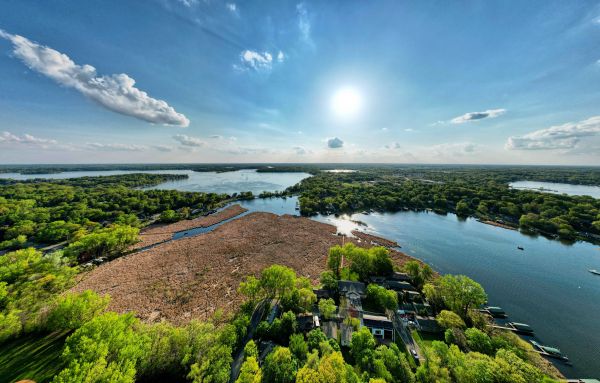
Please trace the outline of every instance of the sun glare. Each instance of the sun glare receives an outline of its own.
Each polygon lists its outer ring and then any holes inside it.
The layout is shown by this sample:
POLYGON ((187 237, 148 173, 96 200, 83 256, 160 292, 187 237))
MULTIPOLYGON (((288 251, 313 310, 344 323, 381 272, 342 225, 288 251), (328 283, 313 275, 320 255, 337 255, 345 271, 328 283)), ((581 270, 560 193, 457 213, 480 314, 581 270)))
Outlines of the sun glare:
POLYGON ((360 93, 356 89, 349 87, 345 87, 340 89, 334 94, 331 102, 331 106, 334 113, 339 117, 346 118, 350 118, 356 116, 360 111, 362 104, 362 98, 360 93))

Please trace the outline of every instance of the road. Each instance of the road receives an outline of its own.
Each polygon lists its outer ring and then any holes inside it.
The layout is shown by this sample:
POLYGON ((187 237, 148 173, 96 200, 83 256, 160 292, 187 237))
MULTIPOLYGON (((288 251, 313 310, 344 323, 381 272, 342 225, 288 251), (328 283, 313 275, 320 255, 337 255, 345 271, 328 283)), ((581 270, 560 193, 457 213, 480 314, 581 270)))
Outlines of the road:
POLYGON ((416 351, 419 359, 417 363, 422 360, 424 360, 424 356, 421 351, 419 346, 414 340, 411 334, 409 329, 405 325, 398 315, 394 314, 393 317, 393 325, 397 332, 401 337, 409 352, 412 348, 416 351))
POLYGON ((235 356, 232 363, 231 368, 230 383, 234 383, 238 377, 244 358, 244 348, 248 341, 252 339, 254 333, 264 314, 264 310, 268 307, 267 300, 262 300, 256 307, 253 313, 251 318, 248 332, 242 343, 238 352, 235 356))

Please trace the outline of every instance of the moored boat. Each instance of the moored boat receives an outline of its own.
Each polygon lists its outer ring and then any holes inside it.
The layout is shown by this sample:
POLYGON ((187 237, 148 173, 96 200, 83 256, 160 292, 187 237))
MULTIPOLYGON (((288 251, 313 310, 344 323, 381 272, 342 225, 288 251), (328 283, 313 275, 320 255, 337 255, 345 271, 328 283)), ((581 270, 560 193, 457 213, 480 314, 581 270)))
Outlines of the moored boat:
POLYGON ((546 356, 562 360, 566 362, 570 361, 569 360, 567 356, 563 355, 559 348, 552 347, 543 345, 533 340, 529 340, 535 348, 542 354, 546 356))
POLYGON ((600 275, 600 271, 599 271, 595 269, 589 269, 591 270, 587 270, 591 273, 596 275, 600 275))
POLYGON ((516 332, 526 335, 534 334, 534 330, 527 324, 516 322, 508 322, 508 325, 512 327, 516 332))

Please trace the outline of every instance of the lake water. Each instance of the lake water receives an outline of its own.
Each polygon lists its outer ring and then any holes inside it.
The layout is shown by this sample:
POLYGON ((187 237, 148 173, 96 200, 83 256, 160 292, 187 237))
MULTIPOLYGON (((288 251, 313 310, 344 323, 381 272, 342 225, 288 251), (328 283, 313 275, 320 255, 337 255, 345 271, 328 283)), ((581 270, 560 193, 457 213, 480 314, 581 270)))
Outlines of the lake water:
POLYGON ((571 184, 546 182, 530 181, 518 181, 509 184, 512 188, 547 192, 557 194, 580 195, 587 195, 596 198, 600 198, 600 186, 579 185, 571 184))
POLYGON ((189 170, 159 170, 155 171, 77 171, 52 174, 36 174, 0 173, 0 178, 10 178, 18 180, 24 180, 40 178, 55 179, 62 179, 84 177, 118 175, 137 173, 164 174, 184 174, 189 176, 184 180, 167 182, 146 189, 174 189, 183 191, 208 192, 231 194, 236 192, 249 191, 258 194, 263 191, 281 191, 293 185, 310 176, 306 173, 283 172, 271 173, 259 173, 254 170, 243 170, 219 173, 215 172, 196 172, 189 170))
MULTIPOLYGON (((557 362, 557 367, 568 377, 600 377, 600 277, 589 273, 588 269, 600 269, 600 248, 584 242, 568 245, 541 237, 526 236, 516 231, 504 229, 480 223, 473 219, 462 220, 451 214, 445 216, 422 212, 400 212, 394 213, 355 214, 348 216, 315 216, 315 220, 336 225, 340 232, 349 233, 353 230, 358 229, 396 241, 402 246, 402 251, 429 264, 440 273, 464 274, 481 283, 488 294, 490 304, 503 307, 512 321, 529 323, 533 328, 537 339, 544 344, 559 347, 571 360, 574 366, 567 366, 557 362), (518 250, 516 246, 522 246, 524 251, 518 250), (359 221, 369 226, 359 226, 359 221)), ((297 198, 245 201, 241 204, 252 211, 268 211, 280 214, 298 214, 295 210, 297 198)))

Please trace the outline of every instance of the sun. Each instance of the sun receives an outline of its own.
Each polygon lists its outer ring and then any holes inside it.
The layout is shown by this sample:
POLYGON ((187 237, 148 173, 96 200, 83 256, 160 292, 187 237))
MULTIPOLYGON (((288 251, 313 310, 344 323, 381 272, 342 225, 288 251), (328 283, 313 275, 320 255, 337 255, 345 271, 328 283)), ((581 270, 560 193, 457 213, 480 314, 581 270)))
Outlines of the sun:
POLYGON ((333 111, 337 116, 345 119, 355 117, 359 113, 362 106, 362 97, 360 93, 357 89, 350 87, 344 87, 337 90, 334 94, 331 101, 331 106, 333 111))

